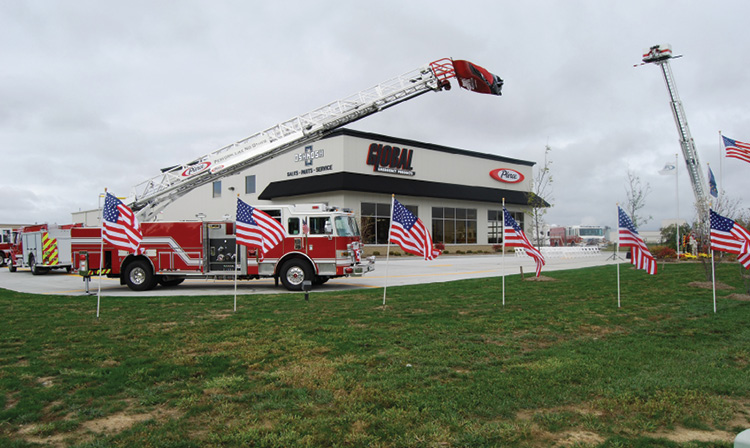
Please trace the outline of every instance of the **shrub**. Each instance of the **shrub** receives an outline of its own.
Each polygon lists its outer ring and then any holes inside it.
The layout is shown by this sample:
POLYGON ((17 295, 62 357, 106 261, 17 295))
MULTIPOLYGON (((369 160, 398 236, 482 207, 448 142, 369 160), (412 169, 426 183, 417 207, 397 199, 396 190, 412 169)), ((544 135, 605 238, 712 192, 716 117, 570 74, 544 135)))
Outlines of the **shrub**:
POLYGON ((656 246, 651 249, 651 251, 655 258, 660 259, 671 259, 676 258, 676 251, 670 247, 664 246, 656 246))
POLYGON ((444 251, 445 247, 444 243, 440 242, 435 244, 435 247, 437 250, 444 251))

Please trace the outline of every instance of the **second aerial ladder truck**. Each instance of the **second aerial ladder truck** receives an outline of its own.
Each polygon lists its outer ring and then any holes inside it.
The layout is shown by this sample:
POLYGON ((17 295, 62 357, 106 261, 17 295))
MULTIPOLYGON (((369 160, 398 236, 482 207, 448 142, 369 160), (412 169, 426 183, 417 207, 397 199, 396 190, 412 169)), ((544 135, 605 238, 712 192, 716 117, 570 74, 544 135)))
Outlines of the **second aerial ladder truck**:
POLYGON ((374 260, 363 260, 360 233, 353 213, 319 204, 304 206, 261 206, 286 228, 286 239, 265 256, 243 249, 235 261, 235 225, 228 221, 196 222, 152 222, 160 211, 195 188, 237 173, 299 146, 322 138, 335 129, 432 91, 450 90, 450 78, 456 78, 461 87, 477 92, 500 95, 503 82, 499 77, 468 61, 441 59, 355 94, 278 124, 184 164, 172 167, 134 187, 130 197, 123 201, 136 213, 143 230, 143 240, 138 254, 118 250, 105 244, 103 254, 99 249, 101 231, 97 228, 73 229, 73 257, 81 262, 79 271, 85 274, 101 271, 136 290, 148 290, 159 284, 166 286, 176 285, 187 278, 226 278, 235 276, 245 279, 268 277, 279 278, 288 290, 301 290, 307 281, 318 285, 334 277, 362 274, 372 269, 374 260))
POLYGON ((701 168, 697 150, 689 128, 686 115, 679 97, 669 61, 673 58, 671 45, 655 45, 646 50, 642 59, 643 63, 653 63, 661 68, 664 79, 670 98, 670 105, 678 132, 683 155, 690 178, 697 205, 702 217, 707 215, 707 201, 705 177, 701 168))

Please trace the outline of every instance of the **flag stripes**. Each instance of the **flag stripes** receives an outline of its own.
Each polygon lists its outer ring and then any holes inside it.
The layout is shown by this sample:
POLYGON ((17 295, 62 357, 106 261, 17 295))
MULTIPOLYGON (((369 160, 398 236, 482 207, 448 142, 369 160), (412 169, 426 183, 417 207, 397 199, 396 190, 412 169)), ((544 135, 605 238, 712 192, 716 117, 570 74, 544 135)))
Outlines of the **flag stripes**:
POLYGON ((724 146, 727 158, 734 158, 746 162, 750 163, 750 144, 734 140, 729 138, 725 136, 722 136, 724 146))
POLYGON ((433 247, 433 241, 431 235, 424 225, 422 221, 415 216, 398 201, 394 197, 389 238, 390 241, 399 245, 405 252, 420 256, 427 260, 431 260, 439 256, 441 252, 433 247))
POLYGON ((532 245, 520 227, 507 210, 503 207, 504 220, 503 231, 504 244, 507 246, 516 247, 521 247, 525 249, 526 254, 533 258, 536 263, 536 276, 539 277, 541 272, 541 268, 545 265, 544 257, 538 249, 532 245))
POLYGON ((284 227, 275 219, 266 213, 249 205, 238 198, 237 206, 236 225, 236 243, 248 247, 259 249, 262 255, 264 255, 283 241, 286 234, 284 227))
POLYGON ((117 248, 123 250, 133 253, 138 253, 143 237, 138 220, 132 210, 111 194, 107 192, 104 205, 102 225, 103 229, 102 233, 104 240, 108 242, 117 248))
POLYGON ((631 247, 631 263, 638 269, 642 269, 652 275, 656 274, 657 270, 657 264, 655 259, 649 251, 647 246, 636 230, 632 221, 622 209, 618 205, 619 237, 619 245, 625 247, 631 247))

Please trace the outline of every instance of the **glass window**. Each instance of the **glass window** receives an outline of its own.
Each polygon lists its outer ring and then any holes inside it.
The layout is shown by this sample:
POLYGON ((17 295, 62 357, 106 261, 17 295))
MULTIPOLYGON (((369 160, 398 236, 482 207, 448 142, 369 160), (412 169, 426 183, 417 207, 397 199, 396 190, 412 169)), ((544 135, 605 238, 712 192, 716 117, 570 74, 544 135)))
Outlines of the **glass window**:
POLYGON ((355 236, 359 235, 359 231, 356 221, 353 217, 349 216, 336 216, 334 220, 336 231, 339 236, 348 237, 355 236))
POLYGON ((332 232, 331 222, 329 217, 309 217, 310 233, 312 235, 324 235, 332 232), (327 232, 328 229, 331 232, 327 232))
POLYGON ((256 192, 256 180, 255 175, 249 175, 245 177, 245 193, 247 194, 251 194, 256 192))
MULTIPOLYGON (((488 244, 502 244, 502 228, 503 224, 502 219, 503 214, 501 210, 488 210, 488 244)), ((524 229, 524 213, 520 212, 508 212, 518 224, 521 229, 524 229)))
POLYGON ((287 227, 287 231, 289 235, 299 235, 301 232, 301 228, 300 219, 296 217, 293 217, 288 219, 287 227))
POLYGON ((221 196, 221 181, 214 181, 213 184, 213 198, 220 198, 221 196))
MULTIPOLYGON (((361 203, 361 221, 362 241, 366 244, 388 244, 388 234, 390 226, 391 203, 361 203)), ((418 207, 404 204, 405 208, 418 217, 418 207)))
POLYGON ((438 207, 432 207, 432 227, 433 241, 448 244, 477 244, 477 209, 438 207))

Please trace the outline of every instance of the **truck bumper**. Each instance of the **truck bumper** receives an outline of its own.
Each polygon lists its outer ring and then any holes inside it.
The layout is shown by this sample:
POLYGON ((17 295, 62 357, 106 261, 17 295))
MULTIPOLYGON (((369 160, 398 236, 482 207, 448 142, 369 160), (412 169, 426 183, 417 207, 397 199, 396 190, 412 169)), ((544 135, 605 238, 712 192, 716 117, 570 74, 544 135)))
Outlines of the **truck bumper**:
POLYGON ((353 272, 349 275, 356 276, 361 276, 365 274, 374 270, 375 268, 375 257, 373 256, 365 259, 360 263, 353 266, 353 272))

